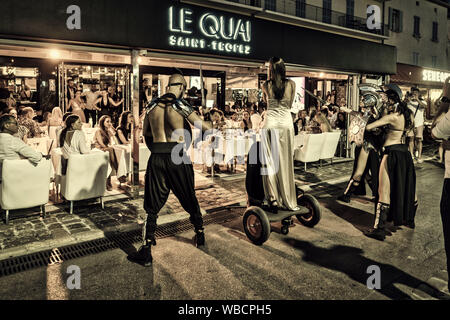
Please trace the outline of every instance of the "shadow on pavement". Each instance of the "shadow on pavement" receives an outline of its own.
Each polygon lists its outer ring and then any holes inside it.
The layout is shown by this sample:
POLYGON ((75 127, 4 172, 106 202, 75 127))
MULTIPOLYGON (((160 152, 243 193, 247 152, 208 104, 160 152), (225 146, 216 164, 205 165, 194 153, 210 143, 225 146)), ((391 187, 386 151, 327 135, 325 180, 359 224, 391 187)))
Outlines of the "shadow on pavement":
POLYGON ((303 252, 303 261, 325 268, 343 273, 353 280, 367 286, 368 279, 373 273, 367 271, 368 266, 379 266, 381 273, 381 288, 376 290, 388 298, 397 300, 412 299, 409 295, 394 286, 394 284, 402 284, 413 288, 418 288, 427 294, 431 294, 433 297, 438 298, 442 296, 439 290, 427 284, 419 287, 419 285, 425 283, 418 279, 392 265, 381 263, 363 256, 364 251, 359 248, 339 245, 335 245, 330 248, 324 248, 318 247, 308 242, 291 238, 284 238, 286 243, 303 252), (423 289, 428 286, 428 290, 423 289))

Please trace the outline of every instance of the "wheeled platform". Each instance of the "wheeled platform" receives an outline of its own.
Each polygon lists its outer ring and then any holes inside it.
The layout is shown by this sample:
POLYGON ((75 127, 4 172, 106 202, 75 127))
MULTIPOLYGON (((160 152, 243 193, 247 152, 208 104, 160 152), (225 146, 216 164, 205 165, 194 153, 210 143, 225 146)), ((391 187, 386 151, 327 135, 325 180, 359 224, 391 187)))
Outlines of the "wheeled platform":
POLYGON ((297 220, 302 224, 308 227, 313 227, 321 220, 321 211, 320 206, 316 198, 308 194, 299 194, 297 202, 301 209, 294 211, 289 211, 279 210, 277 214, 269 212, 258 206, 251 206, 247 208, 244 214, 243 221, 244 229, 247 236, 255 245, 262 245, 269 238, 271 231, 270 223, 281 221, 282 225, 281 233, 285 235, 289 234, 289 227, 291 223, 292 216, 296 216, 297 220))

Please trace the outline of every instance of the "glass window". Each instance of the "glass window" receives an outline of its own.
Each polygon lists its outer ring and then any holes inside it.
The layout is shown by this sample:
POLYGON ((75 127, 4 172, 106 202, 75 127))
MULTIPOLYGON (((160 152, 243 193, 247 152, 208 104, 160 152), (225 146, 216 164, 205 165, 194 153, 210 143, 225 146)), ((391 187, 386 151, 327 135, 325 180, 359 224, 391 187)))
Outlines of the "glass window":
POLYGON ((416 37, 420 37, 420 17, 416 16, 414 16, 414 31, 413 36, 416 37))
POLYGON ((438 24, 437 22, 433 22, 432 31, 432 41, 433 41, 437 42, 438 40, 438 24))
POLYGON ((419 53, 417 52, 413 52, 413 65, 419 65, 419 53))
POLYGON ((402 32, 402 23, 403 13, 399 10, 391 8, 389 8, 389 22, 390 30, 394 32, 402 32))
POLYGON ((304 0, 296 0, 296 16, 304 18, 306 14, 306 1, 304 0))
POLYGON ((265 1, 264 5, 265 4, 264 8, 268 10, 275 11, 276 11, 276 0, 265 0, 265 1))
POLYGON ((331 11, 332 5, 331 0, 323 0, 323 9, 322 11, 323 17, 322 21, 325 23, 331 23, 331 11))
POLYGON ((432 56, 432 67, 435 68, 437 67, 437 56, 432 56))

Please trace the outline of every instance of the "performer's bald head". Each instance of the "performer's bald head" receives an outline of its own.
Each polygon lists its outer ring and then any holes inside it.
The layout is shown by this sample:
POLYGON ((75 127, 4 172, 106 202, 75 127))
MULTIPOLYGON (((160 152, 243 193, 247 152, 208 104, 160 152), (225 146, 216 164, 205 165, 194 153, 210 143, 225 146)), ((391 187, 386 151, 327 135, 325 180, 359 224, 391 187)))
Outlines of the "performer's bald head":
POLYGON ((169 79, 168 88, 168 92, 174 94, 177 98, 181 98, 182 97, 187 86, 186 80, 184 78, 181 74, 178 73, 172 74, 169 79))
POLYGON ((170 76, 169 81, 169 86, 172 85, 182 83, 186 87, 187 84, 185 79, 184 78, 181 74, 174 74, 170 76))

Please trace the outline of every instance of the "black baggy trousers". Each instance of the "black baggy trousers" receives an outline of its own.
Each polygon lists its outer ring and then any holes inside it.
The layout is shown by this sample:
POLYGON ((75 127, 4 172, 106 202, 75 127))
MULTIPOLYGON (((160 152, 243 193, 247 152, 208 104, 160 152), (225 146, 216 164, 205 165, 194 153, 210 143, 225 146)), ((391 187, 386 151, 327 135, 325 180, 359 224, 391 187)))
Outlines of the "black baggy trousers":
POLYGON ((199 205, 194 188, 194 173, 192 163, 187 164, 183 163, 179 164, 175 164, 172 160, 171 149, 176 144, 168 143, 154 144, 151 150, 151 155, 147 167, 145 179, 144 206, 146 213, 146 220, 143 227, 143 241, 153 239, 156 230, 158 213, 167 201, 170 191, 172 191, 179 201, 182 206, 190 215, 190 220, 197 231, 203 229, 203 220, 199 205))

